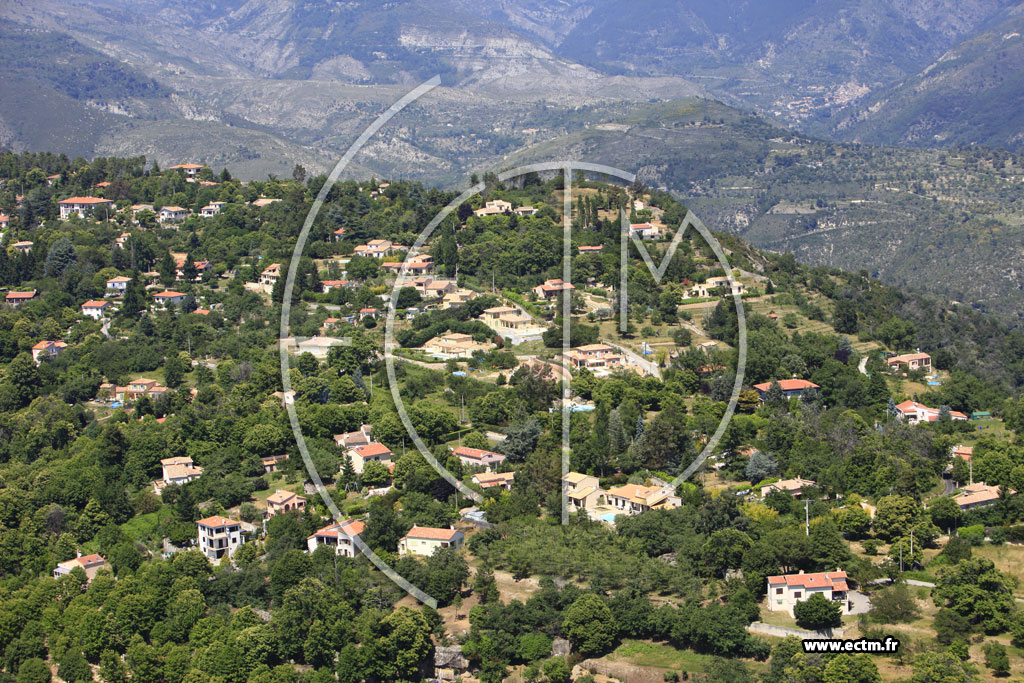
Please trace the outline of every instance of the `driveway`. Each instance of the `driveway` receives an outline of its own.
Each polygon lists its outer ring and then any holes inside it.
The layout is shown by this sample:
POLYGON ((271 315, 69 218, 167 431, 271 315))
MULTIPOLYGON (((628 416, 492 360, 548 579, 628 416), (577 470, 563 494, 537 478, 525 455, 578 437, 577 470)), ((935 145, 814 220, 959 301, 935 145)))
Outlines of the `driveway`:
POLYGON ((861 592, 853 590, 848 591, 848 599, 850 603, 850 610, 849 614, 856 615, 867 613, 871 608, 871 604, 867 595, 861 592))

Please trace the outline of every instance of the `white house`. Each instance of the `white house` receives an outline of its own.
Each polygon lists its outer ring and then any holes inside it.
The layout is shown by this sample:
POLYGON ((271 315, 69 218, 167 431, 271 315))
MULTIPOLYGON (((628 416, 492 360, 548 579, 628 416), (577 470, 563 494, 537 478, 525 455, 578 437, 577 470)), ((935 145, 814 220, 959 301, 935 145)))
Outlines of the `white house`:
POLYGON ((629 233, 632 238, 634 236, 640 239, 656 239, 660 237, 660 228, 647 222, 643 223, 631 224, 629 228, 629 233))
POLYGON ((38 366, 43 360, 54 358, 68 346, 65 342, 58 340, 55 341, 45 340, 37 343, 32 347, 32 354, 33 360, 38 366))
POLYGON ((653 509, 672 509, 681 506, 681 499, 675 495, 671 487, 644 486, 633 484, 627 484, 622 486, 610 488, 606 493, 605 497, 608 504, 624 514, 638 514, 653 509))
POLYGON ((788 574, 767 577, 768 594, 767 598, 769 611, 786 611, 793 617, 793 609, 797 603, 807 599, 815 593, 820 593, 827 599, 841 604, 843 614, 850 614, 851 603, 848 596, 847 576, 844 571, 838 570, 833 572, 788 574))
POLYGON ((326 545, 335 549, 336 554, 346 557, 355 557, 357 550, 355 540, 365 529, 364 522, 350 519, 340 523, 323 527, 307 538, 307 546, 310 553, 314 552, 320 545, 326 545))
POLYGON ((471 478, 472 482, 484 489, 495 487, 500 487, 505 490, 511 490, 515 474, 514 472, 494 473, 486 472, 474 473, 471 478))
POLYGON ((181 206, 164 206, 159 213, 159 217, 162 222, 171 222, 185 219, 188 215, 189 211, 181 206))
POLYGON ((776 491, 780 491, 788 493, 795 498, 799 498, 803 491, 816 485, 815 481, 797 477, 797 478, 778 481, 761 487, 761 493, 762 497, 767 496, 776 491))
POLYGON ((281 275, 280 267, 280 263, 272 263, 263 270, 260 276, 259 282, 264 285, 273 286, 277 282, 281 275))
POLYGON ((182 170, 188 178, 193 178, 197 177, 202 169, 206 167, 201 164, 191 163, 184 163, 170 166, 168 170, 182 170))
POLYGON ((92 197, 81 197, 77 196, 61 200, 59 204, 61 219, 66 220, 73 214, 77 214, 82 218, 95 214, 98 209, 101 214, 108 214, 113 212, 113 201, 108 199, 92 197))
POLYGON ((197 479, 202 475, 203 469, 193 464, 193 460, 187 455, 161 459, 162 475, 161 479, 153 481, 155 493, 160 494, 167 485, 183 485, 197 479))
POLYGON ((217 215, 225 204, 227 203, 222 201, 214 201, 200 209, 200 217, 211 217, 217 215))
POLYGON ((109 301, 89 300, 81 305, 81 310, 83 315, 90 317, 96 320, 102 319, 111 309, 112 305, 109 301))
POLYGON ((114 296, 123 295, 132 279, 125 276, 117 276, 106 281, 106 296, 114 296))
POLYGON ((187 294, 175 291, 167 290, 154 295, 154 301, 158 307, 165 308, 169 305, 181 306, 187 294))
POLYGON ((432 556, 438 549, 452 547, 457 549, 464 546, 464 534, 452 528, 447 529, 413 526, 411 530, 399 541, 398 548, 399 557, 411 554, 422 556, 432 556))
MULTIPOLYGON (((912 425, 922 422, 937 422, 940 414, 940 410, 929 407, 915 401, 909 400, 896 405, 896 416, 900 419, 912 425)), ((954 411, 950 410, 950 417, 952 421, 963 421, 968 419, 967 415, 959 411, 954 411)))
POLYGON ((239 521, 219 516, 213 516, 197 521, 199 550, 211 560, 218 560, 226 556, 231 558, 244 541, 243 530, 239 521))

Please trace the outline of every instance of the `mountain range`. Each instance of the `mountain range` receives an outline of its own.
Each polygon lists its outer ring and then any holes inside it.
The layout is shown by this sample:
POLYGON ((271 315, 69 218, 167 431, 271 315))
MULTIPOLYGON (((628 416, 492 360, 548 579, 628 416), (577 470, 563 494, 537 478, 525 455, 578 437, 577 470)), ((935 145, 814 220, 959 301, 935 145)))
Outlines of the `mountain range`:
POLYGON ((195 160, 248 177, 290 174, 295 163, 313 172, 327 171, 370 121, 419 82, 440 73, 443 85, 409 107, 365 147, 348 174, 421 179, 443 185, 465 185, 471 173, 555 156, 600 161, 636 171, 647 183, 679 191, 716 228, 736 231, 758 246, 795 253, 809 263, 866 270, 890 282, 928 289, 988 310, 1024 311, 1018 272, 1024 271, 1024 214, 1020 191, 1024 170, 1015 154, 969 150, 973 144, 1024 151, 1024 2, 1006 0, 791 0, 733 1, 497 0, 491 3, 430 0, 319 2, 308 0, 38 0, 26 4, 0 3, 0 145, 88 156, 146 156, 163 165, 195 160))

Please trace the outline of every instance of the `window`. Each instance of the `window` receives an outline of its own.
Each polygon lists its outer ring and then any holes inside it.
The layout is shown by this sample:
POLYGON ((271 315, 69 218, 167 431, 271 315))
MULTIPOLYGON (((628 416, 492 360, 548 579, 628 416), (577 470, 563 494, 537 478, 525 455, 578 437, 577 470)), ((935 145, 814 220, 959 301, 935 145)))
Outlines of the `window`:
POLYGON ((794 594, 794 598, 797 599, 801 598, 802 593, 800 592, 802 591, 795 591, 794 594))
POLYGON ((783 588, 776 588, 776 594, 779 595, 783 594, 783 588))

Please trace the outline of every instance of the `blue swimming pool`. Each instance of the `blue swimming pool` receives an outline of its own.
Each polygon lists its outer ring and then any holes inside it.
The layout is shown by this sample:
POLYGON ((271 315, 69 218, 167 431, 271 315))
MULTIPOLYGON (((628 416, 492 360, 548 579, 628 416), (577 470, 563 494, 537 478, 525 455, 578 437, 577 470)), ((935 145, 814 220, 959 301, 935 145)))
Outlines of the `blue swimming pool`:
POLYGON ((614 522, 616 515, 615 513, 606 513, 600 516, 600 520, 607 522, 614 522))

